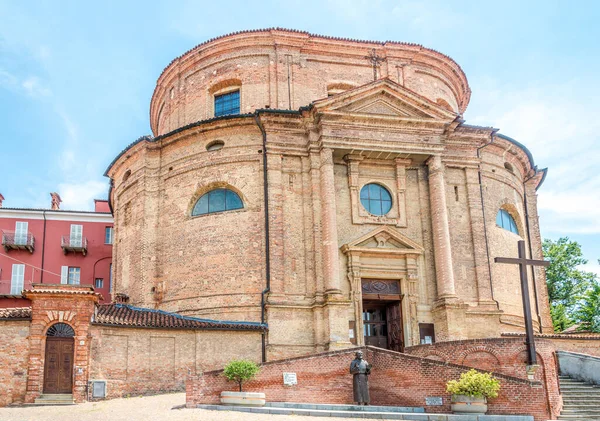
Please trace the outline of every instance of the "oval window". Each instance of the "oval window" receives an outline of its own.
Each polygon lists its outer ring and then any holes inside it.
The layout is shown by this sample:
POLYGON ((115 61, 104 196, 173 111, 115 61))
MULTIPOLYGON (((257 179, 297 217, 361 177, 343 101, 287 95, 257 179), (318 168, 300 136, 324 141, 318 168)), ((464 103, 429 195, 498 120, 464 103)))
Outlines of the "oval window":
POLYGON ((371 183, 362 187, 360 194, 360 201, 364 208, 370 213, 374 215, 381 216, 386 214, 391 210, 392 204, 392 197, 388 190, 379 184, 371 183))
POLYGON ((208 152, 209 151, 216 151, 222 149, 224 146, 224 142, 220 140, 216 140, 208 144, 206 148, 208 152))

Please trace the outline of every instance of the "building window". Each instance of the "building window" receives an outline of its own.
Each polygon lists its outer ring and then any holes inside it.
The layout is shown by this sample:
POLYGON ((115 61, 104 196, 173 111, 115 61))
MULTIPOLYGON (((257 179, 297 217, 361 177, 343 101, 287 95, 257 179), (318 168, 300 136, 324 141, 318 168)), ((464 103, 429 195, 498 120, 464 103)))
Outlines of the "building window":
POLYGON ((240 91, 238 90, 236 91, 219 95, 215 95, 214 99, 214 103, 215 117, 227 115, 238 114, 240 113, 240 91))
POLYGON ((109 292, 113 293, 112 292, 113 287, 112 278, 112 263, 110 263, 109 266, 109 292))
POLYGON ((379 184, 371 183, 362 187, 360 194, 360 201, 364 208, 371 214, 379 216, 386 215, 391 210, 392 204, 392 197, 388 190, 379 184))
POLYGON ((81 271, 79 267, 75 267, 61 266, 61 284, 80 285, 80 273, 81 271))
POLYGON ((220 188, 211 191, 203 195, 196 203, 192 211, 192 216, 202 215, 207 214, 232 210, 243 208, 243 203, 239 196, 231 190, 220 188))
POLYGON ((11 286, 11 290, 10 295, 21 295, 24 285, 24 280, 25 264, 12 264, 11 286))
POLYGON ((113 227, 105 227, 105 244, 113 244, 113 227))
POLYGON ((103 279, 101 278, 96 278, 95 280, 94 287, 98 289, 103 288, 103 279))
POLYGON ((83 231, 83 225, 78 225, 72 224, 70 227, 70 246, 73 247, 82 247, 83 237, 82 233, 83 231))
POLYGON ((15 245, 27 245, 28 229, 28 222, 16 222, 15 227, 15 235, 14 239, 15 245))
POLYGON ((515 234, 519 235, 518 229, 515 221, 511 215, 504 209, 500 209, 497 214, 496 221, 498 226, 515 234))

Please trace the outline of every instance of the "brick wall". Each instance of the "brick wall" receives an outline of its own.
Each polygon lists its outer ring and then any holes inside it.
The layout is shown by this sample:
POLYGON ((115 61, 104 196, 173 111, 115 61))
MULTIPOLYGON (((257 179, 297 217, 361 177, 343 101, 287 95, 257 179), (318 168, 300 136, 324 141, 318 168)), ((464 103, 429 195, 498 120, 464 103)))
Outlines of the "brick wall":
MULTIPOLYGON (((495 338, 455 341, 410 347, 406 348, 405 352, 416 356, 433 359, 443 362, 470 366, 487 371, 492 371, 519 378, 527 379, 526 367, 527 361, 526 348, 524 344, 524 338, 495 338)), ((539 392, 545 396, 552 414, 558 415, 562 406, 558 381, 558 364, 555 354, 556 347, 554 343, 545 339, 536 339, 536 351, 539 366, 533 378, 543 386, 539 392)))
POLYGON ((0 380, 0 407, 6 406, 15 403, 20 403, 24 402, 26 390, 27 378, 27 367, 29 352, 29 321, 0 321, 0 380))
MULTIPOLYGON (((344 404, 352 403, 352 377, 349 373, 349 366, 356 348, 263 364, 259 375, 243 389, 250 392, 264 392, 268 401, 344 404), (299 385, 283 386, 282 372, 296 372, 299 385)), ((444 390, 447 380, 457 379, 461 373, 468 371, 469 367, 368 347, 364 349, 365 357, 373 366, 370 382, 371 401, 372 405, 425 406, 425 396, 440 396, 444 398, 444 406, 426 406, 427 412, 450 412, 450 395, 444 390)), ((501 383, 500 397, 489 401, 489 414, 531 414, 539 421, 551 418, 548 401, 541 383, 496 373, 501 383)), ((189 377, 186 386, 187 407, 193 407, 198 404, 219 404, 220 391, 235 390, 235 384, 226 381, 220 370, 189 377)))
MULTIPOLYGON (((551 342, 557 350, 586 354, 600 357, 600 335, 592 333, 588 334, 581 334, 558 334, 536 335, 536 342, 542 339, 546 342, 551 342)), ((505 337, 516 337, 523 338, 524 336, 520 334, 514 334, 508 333, 502 335, 505 337)))
MULTIPOLYGON (((116 327, 92 325, 90 330, 91 338, 90 380, 107 380, 107 398, 114 398, 131 395, 152 394, 184 390, 186 377, 190 374, 223 367, 228 361, 237 358, 244 358, 259 362, 261 357, 261 343, 260 332, 240 332, 209 330, 195 330, 151 329, 116 327)), ((91 399, 91 387, 87 398, 91 399)))

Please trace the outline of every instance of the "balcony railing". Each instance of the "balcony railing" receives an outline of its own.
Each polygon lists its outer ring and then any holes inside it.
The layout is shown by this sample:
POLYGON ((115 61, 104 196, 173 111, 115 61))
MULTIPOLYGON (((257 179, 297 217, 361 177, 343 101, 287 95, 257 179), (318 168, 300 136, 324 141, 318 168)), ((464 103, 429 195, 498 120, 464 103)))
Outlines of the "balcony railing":
POLYGON ((87 253, 87 237, 72 237, 67 235, 61 237, 61 246, 65 255, 70 251, 73 252, 81 252, 85 256, 87 253))
POLYGON ((2 244, 6 252, 12 249, 20 250, 19 249, 27 250, 32 254, 34 250, 34 236, 30 233, 24 233, 12 231, 6 231, 2 230, 2 244))

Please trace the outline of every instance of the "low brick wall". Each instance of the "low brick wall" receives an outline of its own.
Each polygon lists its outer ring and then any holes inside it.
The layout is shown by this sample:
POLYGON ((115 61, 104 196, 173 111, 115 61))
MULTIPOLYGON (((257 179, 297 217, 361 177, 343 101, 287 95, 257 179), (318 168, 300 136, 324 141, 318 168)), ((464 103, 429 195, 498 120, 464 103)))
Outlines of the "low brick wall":
MULTIPOLYGON (((91 343, 90 380, 105 380, 107 384, 107 398, 164 393, 184 390, 186 379, 189 374, 223 367, 230 359, 243 358, 259 362, 261 358, 261 333, 256 331, 243 332, 239 331, 161 329, 120 327, 112 327, 93 325, 90 330, 92 339, 91 343)), ((91 387, 88 393, 88 399, 92 400, 91 387)))
MULTIPOLYGON (((513 337, 494 338, 454 341, 438 343, 432 345, 422 345, 406 348, 405 352, 416 356, 433 359, 444 362, 474 367, 480 370, 491 371, 527 380, 528 378, 526 371, 527 355, 523 337, 513 337)), ((536 351, 539 368, 535 371, 534 380, 541 383, 543 391, 541 390, 548 404, 548 410, 554 417, 558 416, 562 408, 558 377, 558 362, 555 354, 556 348, 552 341, 545 339, 536 339, 536 351)))
MULTIPOLYGON (((371 404, 375 405, 424 406, 427 412, 450 412, 450 395, 444 390, 447 380, 457 379, 461 373, 468 371, 468 367, 370 347, 362 348, 366 358, 373 366, 373 373, 370 377, 371 404), (425 406, 425 398, 433 396, 443 397, 444 404, 440 406, 425 406)), ((352 404, 352 377, 349 373, 349 366, 356 348, 272 362, 263 365, 257 378, 245 386, 245 391, 253 392, 257 391, 264 392, 268 401, 343 404, 352 404), (294 386, 283 386, 283 372, 293 372, 297 374, 298 384, 294 386)), ((501 383, 502 393, 498 398, 489 402, 489 414, 532 414, 537 421, 551 419, 550 406, 542 384, 538 381, 531 381, 501 374, 496 374, 501 383)), ((235 390, 235 385, 224 378, 221 369, 199 375, 189 376, 186 386, 187 407, 194 407, 199 404, 218 404, 221 391, 235 390)))
POLYGON ((18 403, 23 403, 25 399, 27 380, 27 370, 29 355, 29 342, 28 338, 30 331, 30 322, 26 320, 24 321, 0 321, 0 407, 18 403))

